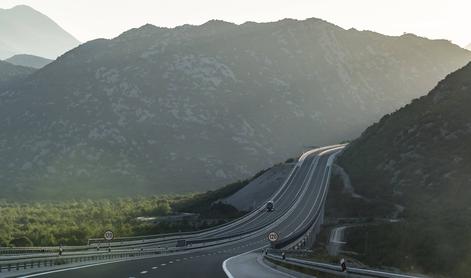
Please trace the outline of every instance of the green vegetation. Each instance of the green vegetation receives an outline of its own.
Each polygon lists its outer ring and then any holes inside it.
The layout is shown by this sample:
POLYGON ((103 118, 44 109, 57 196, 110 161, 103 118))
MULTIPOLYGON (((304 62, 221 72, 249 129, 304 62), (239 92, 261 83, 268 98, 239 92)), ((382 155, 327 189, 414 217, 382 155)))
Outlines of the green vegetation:
POLYGON ((113 230, 117 237, 143 235, 202 229, 218 224, 243 214, 231 206, 217 203, 213 204, 211 198, 204 199, 200 196, 214 195, 212 192, 198 195, 172 196, 160 196, 96 200, 58 202, 16 203, 4 201, 0 202, 0 246, 10 246, 25 247, 29 246, 81 245, 86 244, 89 238, 102 237, 104 230, 113 230), (183 209, 190 208, 187 204, 200 204, 192 208, 191 212, 199 213, 201 218, 195 223, 190 223, 186 221, 176 222, 161 222, 156 224, 135 219, 141 216, 163 216, 186 211, 183 209), (208 200, 207 206, 202 204, 208 200))
POLYGON ((351 143, 340 158, 339 163, 348 173, 357 191, 368 198, 401 204, 405 209, 402 215, 404 219, 401 223, 376 226, 354 230, 351 236, 351 248, 360 254, 364 262, 373 265, 379 264, 452 277, 468 277, 471 272, 471 212, 470 207, 471 189, 470 185, 471 177, 471 128, 470 124, 471 114, 471 64, 451 74, 426 96, 416 100, 393 114, 385 116, 380 122, 368 128, 360 138, 351 143), (365 229, 369 230, 368 247, 366 251, 362 243, 365 235, 365 229))
MULTIPOLYGON (((444 219, 408 219, 401 222, 355 227, 350 228, 347 232, 347 250, 354 250, 358 252, 357 258, 375 267, 394 266, 408 272, 425 273, 435 274, 439 273, 448 275, 453 274, 449 277, 469 277, 471 260, 469 255, 462 256, 462 254, 469 254, 469 242, 471 242, 471 234, 465 234, 460 231, 466 224, 459 222, 465 219, 461 217, 450 218, 444 219), (442 225, 443 220, 453 224, 448 226, 442 225)), ((466 221, 471 221, 469 212, 466 221)))
POLYGON ((233 183, 214 191, 199 194, 177 195, 169 195, 145 197, 75 201, 23 203, 0 201, 0 246, 45 246, 62 244, 67 245, 77 245, 86 244, 89 238, 101 237, 104 231, 110 229, 119 237, 128 236, 144 235, 201 229, 224 222, 243 215, 243 213, 231 206, 217 201, 233 194, 245 186, 252 180, 263 174, 267 170, 263 170, 250 179, 233 183), (142 216, 163 216, 182 212, 188 212, 200 214, 199 220, 192 224, 187 221, 175 222, 161 222, 157 224, 137 220, 136 218, 142 216))
POLYGON ((172 212, 170 204, 178 201, 180 197, 165 197, 131 198, 126 198, 114 200, 96 200, 74 201, 51 203, 42 202, 25 204, 8 202, 4 201, 0 202, 0 246, 36 246, 57 245, 61 244, 70 245, 86 244, 88 239, 92 237, 101 237, 105 230, 111 229, 119 236, 129 236, 143 233, 151 228, 149 224, 140 223, 134 219, 139 216, 164 215, 172 212))
POLYGON ((342 180, 339 175, 333 175, 330 182, 330 186, 326 201, 326 216, 330 218, 369 218, 371 219, 379 217, 386 217, 390 215, 394 209, 393 205, 390 203, 378 200, 367 200, 360 198, 353 198, 350 193, 344 192, 343 188, 344 188, 342 180))

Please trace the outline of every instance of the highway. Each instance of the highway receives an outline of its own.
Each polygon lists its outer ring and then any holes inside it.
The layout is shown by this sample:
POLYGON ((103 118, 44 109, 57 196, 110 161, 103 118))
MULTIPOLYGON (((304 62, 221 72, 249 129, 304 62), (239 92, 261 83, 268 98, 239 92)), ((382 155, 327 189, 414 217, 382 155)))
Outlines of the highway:
MULTIPOLYGON (((268 212, 263 208, 258 208, 244 217, 232 223, 202 232, 189 235, 185 237, 189 245, 172 254, 162 254, 146 258, 124 260, 116 262, 99 262, 95 264, 72 267, 31 274, 21 277, 69 277, 73 278, 94 277, 220 277, 233 276, 225 263, 228 259, 244 253, 259 252, 270 246, 266 235, 272 231, 276 231, 282 239, 291 237, 311 223, 313 218, 318 217, 323 210, 324 201, 328 186, 329 164, 330 158, 343 149, 343 145, 336 145, 311 151, 302 156, 285 182, 271 199, 275 205, 274 211, 268 212)), ((154 248, 177 241, 175 239, 154 242, 145 248, 154 248)), ((238 265, 233 263, 230 268, 244 268, 243 264, 238 265)), ((271 270, 266 268, 267 274, 271 270)), ((292 277, 288 275, 284 277, 292 277)))

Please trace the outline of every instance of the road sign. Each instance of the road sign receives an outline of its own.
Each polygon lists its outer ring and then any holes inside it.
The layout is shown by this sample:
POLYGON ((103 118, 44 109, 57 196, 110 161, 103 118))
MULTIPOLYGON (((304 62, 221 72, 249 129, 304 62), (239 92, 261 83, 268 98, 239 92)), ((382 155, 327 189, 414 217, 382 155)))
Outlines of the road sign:
POLYGON ((274 232, 270 232, 268 235, 268 240, 272 242, 273 242, 277 241, 279 237, 278 233, 277 233, 273 231, 274 232))
POLYGON ((110 241, 114 238, 114 235, 112 231, 109 230, 105 232, 104 235, 104 239, 110 241))

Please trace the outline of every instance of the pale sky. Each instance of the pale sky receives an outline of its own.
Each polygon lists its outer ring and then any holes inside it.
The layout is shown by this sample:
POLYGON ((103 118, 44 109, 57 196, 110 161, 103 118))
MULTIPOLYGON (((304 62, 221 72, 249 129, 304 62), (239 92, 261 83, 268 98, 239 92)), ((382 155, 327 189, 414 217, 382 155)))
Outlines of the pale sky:
POLYGON ((471 43, 471 0, 332 0, 172 0, 0 0, 0 8, 9 8, 21 4, 28 5, 47 15, 82 42, 97 38, 112 38, 129 29, 141 26, 147 23, 165 27, 172 27, 184 24, 201 24, 211 19, 220 19, 240 24, 247 21, 265 22, 288 18, 304 19, 311 17, 321 18, 347 29, 353 27, 360 30, 371 30, 390 35, 400 35, 407 32, 434 39, 438 38, 447 39, 462 46, 471 43))

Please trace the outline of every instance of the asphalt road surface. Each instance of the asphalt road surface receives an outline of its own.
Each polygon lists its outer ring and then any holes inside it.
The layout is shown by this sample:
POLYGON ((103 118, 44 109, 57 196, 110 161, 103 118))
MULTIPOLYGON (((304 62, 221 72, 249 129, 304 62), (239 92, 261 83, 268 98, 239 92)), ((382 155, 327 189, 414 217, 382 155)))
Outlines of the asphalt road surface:
POLYGON ((336 150, 319 150, 307 155, 304 161, 297 164, 296 168, 285 184, 273 198, 275 205, 274 211, 259 210, 250 214, 234 224, 194 237, 198 239, 209 239, 228 236, 235 236, 234 241, 225 244, 199 249, 184 253, 110 263, 104 263, 95 265, 35 274, 25 277, 65 277, 70 278, 101 277, 121 277, 125 278, 134 277, 227 277, 222 266, 224 261, 234 256, 250 251, 262 252, 263 249, 269 246, 267 235, 271 230, 279 233, 281 238, 289 236, 309 221, 322 207, 322 194, 326 194, 327 180, 326 173, 327 161, 338 149, 336 150), (244 235, 249 231, 253 232, 244 235))

